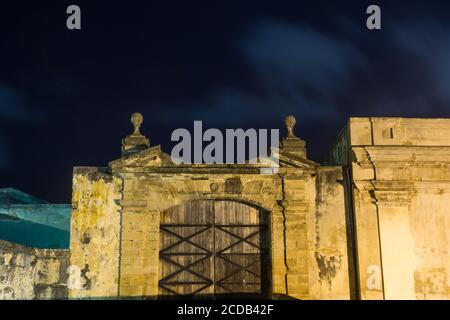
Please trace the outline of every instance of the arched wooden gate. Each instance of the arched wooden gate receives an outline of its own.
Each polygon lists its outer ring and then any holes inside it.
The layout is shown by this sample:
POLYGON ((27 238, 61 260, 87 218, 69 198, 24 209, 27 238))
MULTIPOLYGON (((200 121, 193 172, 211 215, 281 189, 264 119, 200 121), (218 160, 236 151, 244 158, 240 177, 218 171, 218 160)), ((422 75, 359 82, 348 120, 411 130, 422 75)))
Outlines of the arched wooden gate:
POLYGON ((200 200, 186 203, 169 209, 162 213, 160 231, 159 293, 160 297, 166 297, 210 295, 214 297, 246 294, 266 296, 269 290, 270 268, 269 249, 268 214, 262 210, 239 202, 223 200, 200 200))

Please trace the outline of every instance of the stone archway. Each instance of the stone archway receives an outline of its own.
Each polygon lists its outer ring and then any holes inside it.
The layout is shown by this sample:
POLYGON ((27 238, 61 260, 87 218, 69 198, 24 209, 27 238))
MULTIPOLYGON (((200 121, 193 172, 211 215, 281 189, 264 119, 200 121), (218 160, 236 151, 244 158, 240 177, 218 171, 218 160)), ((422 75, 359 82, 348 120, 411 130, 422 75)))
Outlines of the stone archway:
POLYGON ((196 200, 173 207, 161 213, 160 223, 159 293, 160 297, 212 296, 217 297, 231 295, 235 296, 248 294, 262 296, 268 296, 270 285, 269 225, 267 212, 262 209, 239 202, 227 200, 196 200))

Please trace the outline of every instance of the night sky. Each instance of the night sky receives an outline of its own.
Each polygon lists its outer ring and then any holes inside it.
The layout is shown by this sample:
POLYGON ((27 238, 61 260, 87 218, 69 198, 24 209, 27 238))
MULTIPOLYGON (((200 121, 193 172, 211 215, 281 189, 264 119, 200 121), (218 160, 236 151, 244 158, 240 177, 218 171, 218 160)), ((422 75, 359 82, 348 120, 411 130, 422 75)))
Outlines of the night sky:
POLYGON ((103 166, 120 156, 121 139, 131 133, 130 114, 137 111, 144 115, 143 133, 149 137, 152 145, 159 144, 169 153, 171 149, 170 135, 175 128, 187 128, 192 131, 194 120, 202 120, 205 128, 283 128, 283 117, 293 113, 297 118, 296 134, 307 141, 309 158, 320 162, 349 116, 450 117, 450 1, 288 1, 144 1, 18 1, 0 4, 0 187, 14 187, 53 202, 70 203, 72 168, 76 166, 103 166), (82 14, 82 30, 72 32, 66 28, 66 7, 71 4, 80 5, 82 14), (382 30, 371 31, 366 28, 366 9, 369 4, 378 4, 382 11, 382 30))

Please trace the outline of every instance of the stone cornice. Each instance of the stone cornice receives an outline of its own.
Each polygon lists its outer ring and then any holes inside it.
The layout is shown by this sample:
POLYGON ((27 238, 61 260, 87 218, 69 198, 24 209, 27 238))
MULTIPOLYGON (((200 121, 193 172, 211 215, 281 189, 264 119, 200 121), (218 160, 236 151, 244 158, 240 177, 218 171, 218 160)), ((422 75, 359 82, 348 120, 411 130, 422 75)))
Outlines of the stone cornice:
POLYGON ((368 146, 366 147, 355 147, 352 149, 355 157, 354 161, 361 165, 369 165, 372 163, 376 165, 400 165, 404 166, 406 164, 412 165, 417 164, 421 164, 450 165, 450 147, 426 147, 404 146, 368 146))
POLYGON ((373 203, 380 207, 402 207, 409 206, 411 201, 412 197, 416 192, 414 183, 409 181, 378 181, 355 181, 355 185, 360 191, 364 191, 368 193, 372 199, 373 203))
POLYGON ((131 172, 158 172, 163 173, 167 172, 171 173, 188 172, 209 172, 226 173, 227 171, 237 173, 252 173, 257 171, 263 174, 265 169, 273 169, 273 173, 288 173, 294 171, 304 170, 313 173, 320 165, 320 164, 295 154, 282 149, 273 149, 273 156, 279 163, 275 163, 273 159, 260 157, 251 162, 240 164, 176 164, 172 161, 171 156, 163 152, 160 146, 158 145, 139 151, 125 154, 120 158, 109 163, 109 166, 114 173, 131 172))
POLYGON ((405 207, 410 205, 411 200, 414 193, 413 190, 398 190, 394 191, 390 190, 375 190, 372 194, 375 203, 380 207, 405 207))

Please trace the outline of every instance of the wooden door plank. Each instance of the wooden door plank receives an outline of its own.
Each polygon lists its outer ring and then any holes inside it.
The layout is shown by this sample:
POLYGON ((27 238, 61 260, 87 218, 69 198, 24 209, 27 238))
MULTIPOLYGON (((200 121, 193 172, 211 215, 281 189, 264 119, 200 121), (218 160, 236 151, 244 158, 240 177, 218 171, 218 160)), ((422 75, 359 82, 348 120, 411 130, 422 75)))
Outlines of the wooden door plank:
POLYGON ((161 214, 161 239, 160 278, 164 282, 160 284, 160 295, 190 294, 194 293, 203 295, 207 294, 254 293, 259 294, 263 292, 268 278, 265 273, 266 267, 269 261, 267 255, 267 230, 263 228, 267 221, 265 214, 260 210, 248 205, 236 201, 216 200, 202 200, 189 202, 169 209, 161 214))

